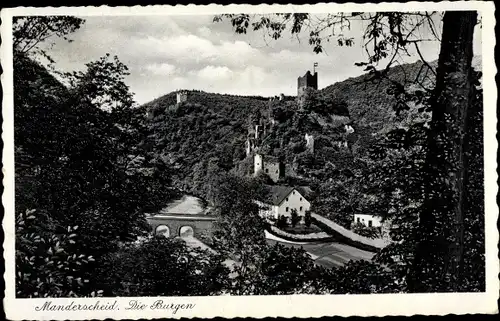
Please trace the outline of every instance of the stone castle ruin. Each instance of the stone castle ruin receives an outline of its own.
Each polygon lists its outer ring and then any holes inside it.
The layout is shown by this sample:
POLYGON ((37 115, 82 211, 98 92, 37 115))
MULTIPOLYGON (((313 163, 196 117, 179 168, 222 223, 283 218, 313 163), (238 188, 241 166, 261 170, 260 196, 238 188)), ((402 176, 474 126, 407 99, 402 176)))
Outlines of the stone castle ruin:
MULTIPOLYGON (((248 126, 248 133, 245 145, 246 157, 253 157, 254 169, 254 177, 262 172, 269 176, 275 182, 285 177, 285 164, 279 159, 270 155, 266 155, 263 149, 264 142, 267 135, 272 132, 276 123, 272 116, 272 106, 277 101, 283 101, 287 100, 283 93, 281 95, 269 98, 269 108, 258 113, 258 115, 253 115, 249 117, 248 126)), ((299 109, 302 109, 307 99, 308 94, 318 90, 318 74, 314 69, 312 73, 308 70, 303 77, 298 77, 297 86, 297 98, 296 102, 299 109)), ((315 135, 309 132, 304 135, 306 151, 311 154, 315 154, 315 135)), ((344 123, 343 129, 344 135, 348 135, 354 132, 352 126, 344 123)), ((339 147, 344 148, 349 147, 346 139, 333 143, 339 147)), ((282 140, 279 148, 284 146, 282 140)), ((293 103, 288 105, 292 109, 293 103)))
POLYGON ((300 77, 298 77, 297 92, 297 102, 300 108, 304 107, 306 96, 306 94, 311 91, 316 91, 318 88, 318 74, 315 70, 313 75, 309 70, 308 70, 304 76, 300 77))
MULTIPOLYGON (((254 116, 252 121, 249 118, 248 127, 248 133, 245 145, 245 149, 247 157, 253 156, 254 160, 254 176, 261 172, 267 174, 275 183, 285 176, 285 164, 280 160, 271 156, 262 154, 261 149, 263 140, 268 133, 272 131, 275 121, 271 115, 271 104, 275 101, 286 101, 284 93, 269 99, 269 109, 262 115, 254 116)), ((313 90, 317 90, 318 86, 318 75, 315 70, 313 75, 309 70, 304 76, 298 78, 297 93, 297 103, 301 109, 305 101, 307 92, 313 90)), ((314 136, 306 133, 305 137, 307 150, 311 153, 314 153, 314 136)))
POLYGON ((277 182, 285 177, 285 165, 280 159, 268 155, 264 155, 257 153, 254 156, 254 176, 255 176, 262 172, 269 176, 273 182, 277 182))

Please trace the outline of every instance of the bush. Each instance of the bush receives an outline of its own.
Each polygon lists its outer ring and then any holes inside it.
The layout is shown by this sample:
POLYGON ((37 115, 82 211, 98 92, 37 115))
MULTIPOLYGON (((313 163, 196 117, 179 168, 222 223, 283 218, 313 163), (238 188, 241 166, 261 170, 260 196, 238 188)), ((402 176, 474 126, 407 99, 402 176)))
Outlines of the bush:
POLYGON ((291 224, 294 228, 301 220, 301 218, 298 214, 296 209, 292 209, 291 212, 291 224))
POLYGON ((282 215, 279 215, 278 219, 276 223, 276 226, 281 229, 286 228, 288 225, 288 221, 286 217, 282 215))
POLYGON ((310 211, 309 210, 305 212, 304 221, 304 225, 305 223, 306 227, 310 227, 312 222, 312 219, 310 211))
POLYGON ((381 237, 381 229, 377 227, 368 227, 360 223, 356 223, 352 226, 351 230, 357 234, 367 237, 372 239, 381 237))
POLYGON ((284 231, 275 226, 270 226, 270 232, 275 235, 287 240, 296 241, 321 241, 319 240, 326 241, 331 241, 332 239, 331 235, 325 232, 320 232, 305 234, 295 234, 284 231))
POLYGON ((294 227, 290 226, 283 229, 285 231, 289 233, 296 234, 308 234, 312 233, 321 232, 322 230, 317 226, 312 224, 312 225, 308 227, 303 224, 300 224, 294 227))

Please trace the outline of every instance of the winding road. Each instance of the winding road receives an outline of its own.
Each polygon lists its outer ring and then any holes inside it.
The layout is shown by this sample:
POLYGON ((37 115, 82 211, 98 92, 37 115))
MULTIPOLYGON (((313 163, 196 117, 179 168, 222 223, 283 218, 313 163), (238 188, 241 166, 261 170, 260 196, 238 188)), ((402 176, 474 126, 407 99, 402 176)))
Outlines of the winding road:
POLYGON ((282 239, 271 234, 266 231, 266 237, 269 244, 274 244, 279 243, 286 246, 303 248, 307 252, 308 252, 316 264, 320 265, 327 268, 342 266, 351 260, 371 260, 374 255, 374 253, 366 251, 344 244, 336 242, 309 242, 305 243, 299 242, 293 242, 282 239))
MULTIPOLYGON (((299 242, 293 242, 282 239, 271 234, 266 231, 266 238, 268 243, 272 245, 279 243, 286 246, 302 248, 308 253, 315 262, 317 264, 326 268, 337 267, 342 266, 351 260, 371 260, 374 254, 374 253, 366 251, 344 244, 336 242, 309 242, 305 243, 299 242)), ((201 241, 190 235, 184 235, 180 237, 191 247, 205 249, 212 251, 212 249, 201 241)), ((226 263, 229 266, 236 263, 233 261, 228 259, 226 263)))

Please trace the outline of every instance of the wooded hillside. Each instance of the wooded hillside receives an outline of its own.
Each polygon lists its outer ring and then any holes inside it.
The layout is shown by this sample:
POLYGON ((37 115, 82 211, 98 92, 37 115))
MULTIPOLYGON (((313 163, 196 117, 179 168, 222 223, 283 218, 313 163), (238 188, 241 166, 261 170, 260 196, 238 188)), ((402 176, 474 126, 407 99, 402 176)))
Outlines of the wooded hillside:
MULTIPOLYGON (((299 109, 293 97, 286 100, 269 102, 269 98, 254 96, 247 97, 194 91, 188 91, 188 101, 177 105, 175 93, 169 93, 142 106, 150 112, 147 122, 150 132, 149 149, 157 156, 162 156, 177 169, 174 184, 181 189, 205 196, 210 192, 204 186, 207 177, 220 170, 227 171, 236 170, 241 174, 250 174, 253 163, 245 156, 245 143, 248 133, 249 121, 261 118, 272 117, 276 122, 272 132, 265 138, 263 152, 283 157, 290 169, 294 163, 303 169, 317 170, 324 167, 326 163, 334 164, 339 171, 353 162, 354 154, 361 156, 379 133, 390 130, 409 120, 408 113, 396 117, 394 109, 398 102, 393 92, 394 84, 406 82, 411 78, 428 83, 432 80, 426 66, 419 62, 390 69, 385 78, 369 79, 374 77, 368 74, 331 85, 317 92, 309 101, 303 111, 299 109), (305 151, 304 133, 315 134, 316 155, 312 159, 305 151), (345 138, 343 125, 350 124, 356 129, 353 134, 345 138), (348 140, 349 148, 338 148, 334 142, 348 140)), ((322 180, 321 174, 313 175, 317 180, 322 180)))

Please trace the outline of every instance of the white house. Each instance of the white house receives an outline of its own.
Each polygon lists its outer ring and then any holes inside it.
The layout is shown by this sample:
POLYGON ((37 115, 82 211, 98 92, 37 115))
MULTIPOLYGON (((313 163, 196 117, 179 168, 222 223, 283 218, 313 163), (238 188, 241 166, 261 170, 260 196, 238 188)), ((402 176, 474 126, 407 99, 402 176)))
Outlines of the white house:
POLYGON ((298 216, 305 216, 306 211, 310 210, 310 202, 304 197, 305 191, 299 192, 300 188, 297 188, 285 186, 270 186, 270 193, 267 200, 264 202, 256 202, 260 207, 259 214, 263 217, 276 219, 281 215, 288 217, 291 216, 292 209, 296 209, 298 216))
POLYGON ((354 214, 354 224, 359 223, 364 225, 368 227, 380 227, 382 226, 382 222, 380 217, 369 214, 354 214))

